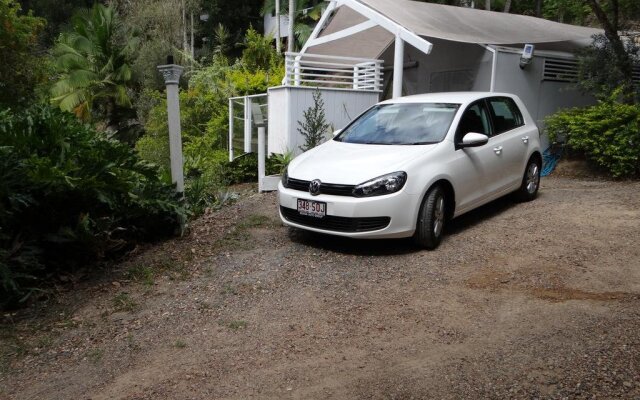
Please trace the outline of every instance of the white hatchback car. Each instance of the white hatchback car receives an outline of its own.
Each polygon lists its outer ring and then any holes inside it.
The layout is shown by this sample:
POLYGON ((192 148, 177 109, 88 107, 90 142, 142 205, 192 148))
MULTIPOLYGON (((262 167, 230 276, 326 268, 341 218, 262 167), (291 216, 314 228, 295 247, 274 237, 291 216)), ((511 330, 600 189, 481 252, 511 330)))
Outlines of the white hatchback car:
POLYGON ((538 190, 542 160, 540 148, 539 130, 521 100, 513 94, 477 92, 452 92, 410 96, 382 102, 367 110, 342 130, 331 140, 300 155, 291 162, 278 187, 280 216, 285 225, 317 232, 356 238, 391 238, 412 236, 419 245, 428 249, 436 248, 442 239, 443 229, 448 219, 458 216, 513 191, 521 201, 535 199, 538 190))

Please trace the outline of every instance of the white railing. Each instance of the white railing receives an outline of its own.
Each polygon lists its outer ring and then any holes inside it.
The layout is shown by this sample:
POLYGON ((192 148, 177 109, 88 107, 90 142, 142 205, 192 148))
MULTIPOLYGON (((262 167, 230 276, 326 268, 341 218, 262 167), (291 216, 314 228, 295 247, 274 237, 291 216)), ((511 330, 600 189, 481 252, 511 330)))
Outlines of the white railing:
POLYGON ((258 94, 256 95, 242 96, 229 98, 229 129, 228 133, 229 151, 229 160, 231 161, 238 156, 244 154, 253 152, 258 145, 257 140, 257 134, 254 134, 258 127, 262 126, 266 127, 268 111, 267 110, 267 94, 258 94), (236 121, 242 121, 242 135, 236 135, 236 121))
POLYGON ((381 91, 383 78, 382 71, 382 60, 376 60, 359 58, 295 53, 285 53, 285 77, 283 81, 283 85, 325 87, 369 91, 381 91))

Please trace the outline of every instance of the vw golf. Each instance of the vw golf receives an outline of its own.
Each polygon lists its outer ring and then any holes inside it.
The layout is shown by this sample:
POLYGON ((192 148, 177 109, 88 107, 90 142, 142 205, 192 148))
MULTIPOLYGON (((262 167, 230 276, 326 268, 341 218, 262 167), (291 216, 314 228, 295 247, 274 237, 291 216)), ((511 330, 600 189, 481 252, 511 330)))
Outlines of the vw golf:
POLYGON ((418 245, 432 250, 440 244, 446 221, 511 192, 522 201, 534 200, 538 191, 542 161, 538 129, 521 100, 513 94, 470 92, 454 92, 409 96, 382 102, 367 110, 327 142, 298 156, 291 162, 278 187, 280 217, 286 225, 317 232, 356 238, 395 238, 412 236, 418 245))

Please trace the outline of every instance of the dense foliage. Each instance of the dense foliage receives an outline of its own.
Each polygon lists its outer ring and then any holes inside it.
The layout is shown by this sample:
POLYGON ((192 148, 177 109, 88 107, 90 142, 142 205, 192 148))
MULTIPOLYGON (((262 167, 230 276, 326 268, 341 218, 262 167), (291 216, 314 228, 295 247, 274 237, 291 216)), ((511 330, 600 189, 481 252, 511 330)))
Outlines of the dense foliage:
MULTIPOLYGON (((615 55, 610 41, 603 35, 596 35, 592 45, 582 50, 579 55, 579 78, 578 85, 584 91, 592 94, 601 99, 605 99, 609 97, 611 93, 621 86, 626 86, 636 99, 640 99, 640 86, 634 86, 630 75, 623 71, 615 61, 615 55)), ((634 41, 625 41, 625 49, 630 58, 635 61, 640 61, 640 48, 634 41)))
POLYGON ((95 3, 92 9, 80 12, 73 18, 73 30, 63 33, 56 43, 53 52, 56 67, 59 77, 51 90, 53 103, 65 111, 74 112, 81 120, 88 121, 96 118, 106 124, 106 129, 117 134, 122 128, 123 116, 131 106, 131 102, 128 91, 132 78, 131 64, 132 56, 139 42, 134 31, 118 32, 120 22, 114 9, 95 3))
POLYGON ((80 123, 73 115, 45 106, 36 106, 18 113, 4 110, 0 114, 0 308, 27 295, 38 285, 38 280, 54 271, 69 270, 89 265, 92 261, 115 254, 128 248, 137 241, 154 239, 173 234, 179 229, 185 217, 185 211, 176 196, 173 188, 160 180, 156 168, 142 161, 129 146, 108 138, 90 126, 80 123))
POLYGON ((35 49, 39 34, 45 26, 45 20, 34 17, 30 14, 21 14, 19 5, 14 0, 0 0, 0 106, 7 106, 25 103, 33 98, 35 85, 42 81, 44 77, 44 72, 42 58, 36 55, 35 49))
POLYGON ((23 10, 28 10, 32 11, 34 15, 45 19, 47 23, 43 33, 39 36, 42 47, 49 47, 61 32, 66 29, 72 16, 78 9, 89 8, 96 2, 93 0, 18 0, 21 5, 23 10))
POLYGON ((546 119, 547 131, 551 140, 557 140, 563 137, 568 147, 582 152, 597 165, 605 169, 615 177, 631 177, 640 175, 640 105, 625 104, 618 101, 619 89, 608 99, 600 101, 595 106, 565 110, 546 119))
MULTIPOLYGON (((190 78, 188 88, 180 92, 180 106, 182 126, 183 149, 188 192, 191 181, 204 180, 213 191, 229 184, 255 179, 257 170, 257 162, 251 163, 256 171, 246 172, 247 162, 243 159, 229 165, 228 158, 228 97, 265 93, 268 87, 277 85, 281 82, 284 72, 281 58, 277 55, 267 39, 251 28, 247 33, 246 47, 240 60, 232 65, 222 54, 215 55, 210 65, 196 70, 190 78)), ((166 101, 163 94, 157 93, 146 96, 154 99, 154 104, 150 109, 145 124, 146 135, 137 142, 136 149, 143 158, 159 165, 165 172, 169 169, 168 135, 166 101)))
POLYGON ((262 18, 259 11, 264 0, 235 0, 231 6, 227 0, 201 0, 202 9, 207 13, 208 19, 202 23, 201 35, 210 43, 216 44, 216 31, 220 25, 224 26, 228 34, 227 42, 233 45, 224 47, 223 55, 230 57, 238 57, 241 53, 243 47, 235 45, 243 42, 243 38, 245 33, 250 26, 256 27, 261 31, 262 23, 262 18))

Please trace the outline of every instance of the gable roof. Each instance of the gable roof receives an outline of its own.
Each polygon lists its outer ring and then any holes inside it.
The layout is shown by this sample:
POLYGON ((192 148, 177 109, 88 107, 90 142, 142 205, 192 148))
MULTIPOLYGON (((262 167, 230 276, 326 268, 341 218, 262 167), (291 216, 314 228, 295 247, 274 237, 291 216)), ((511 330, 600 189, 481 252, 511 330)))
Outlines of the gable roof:
POLYGON ((587 39, 603 30, 559 23, 535 17, 468 8, 404 0, 361 0, 360 2, 379 12, 395 22, 421 36, 461 42, 484 44, 540 43, 587 39))
MULTIPOLYGON (((559 23, 535 17, 430 3, 405 0, 352 0, 371 9, 400 26, 424 38, 435 38, 457 42, 521 47, 523 43, 543 44, 550 49, 565 51, 571 51, 591 43, 591 36, 604 32, 598 29, 559 23)), ((379 25, 338 40, 309 46, 307 52, 316 54, 378 58, 382 53, 394 40, 394 35, 379 25)), ((349 1, 343 1, 318 37, 321 38, 359 24, 368 19, 349 7, 349 1)))

